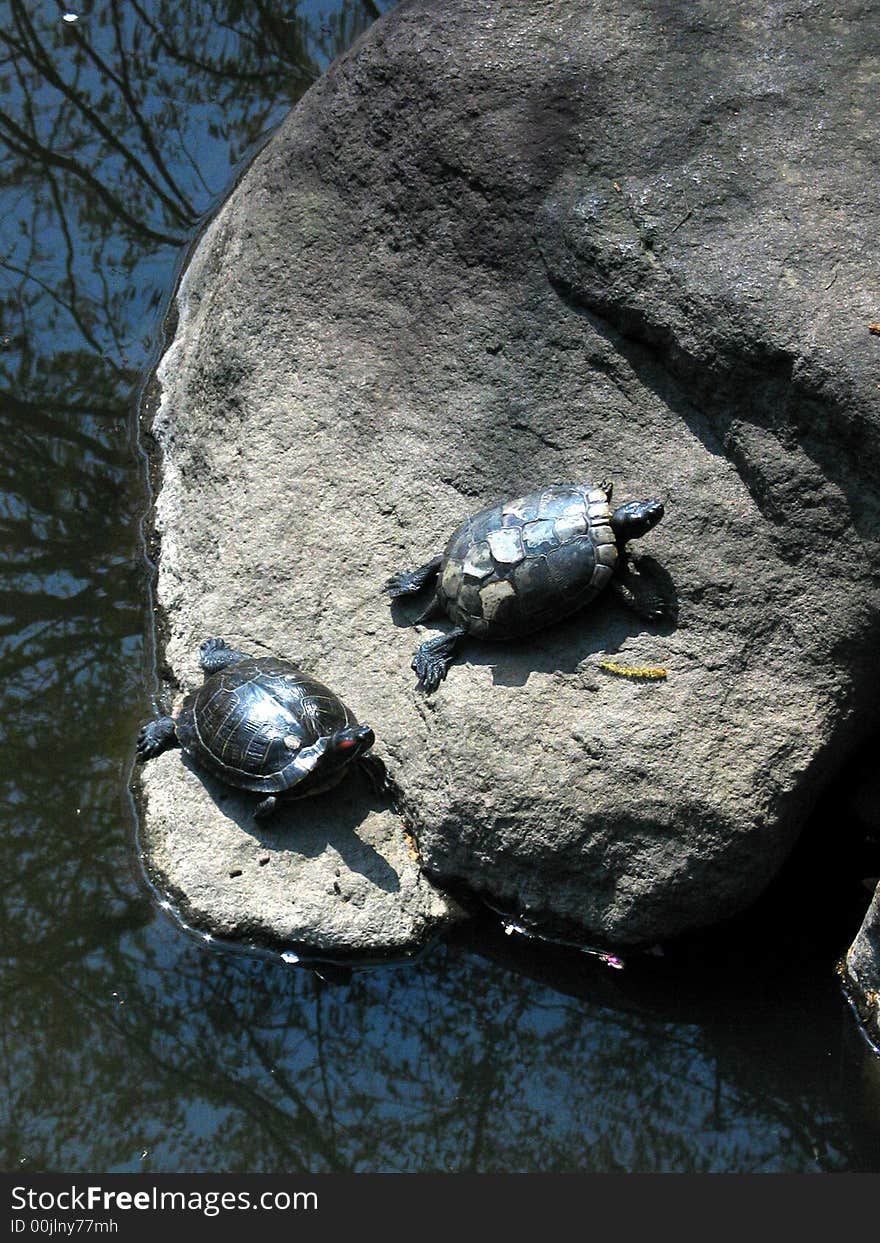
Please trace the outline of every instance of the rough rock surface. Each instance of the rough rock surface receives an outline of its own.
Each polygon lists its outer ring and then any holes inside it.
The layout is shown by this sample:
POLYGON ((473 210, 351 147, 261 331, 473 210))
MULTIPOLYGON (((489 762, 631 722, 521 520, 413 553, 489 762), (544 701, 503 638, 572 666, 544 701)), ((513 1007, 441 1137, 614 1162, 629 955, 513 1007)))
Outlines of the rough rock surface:
MULTIPOLYGON (((880 46, 870 5, 797 2, 573 5, 567 0, 414 0, 391 11, 308 93, 252 167, 201 242, 180 289, 178 334, 161 367, 162 405, 154 423, 165 469, 155 517, 161 540, 158 590, 168 629, 166 659, 178 683, 191 683, 199 641, 214 632, 247 649, 291 656, 338 690, 376 731, 430 872, 606 941, 644 943, 710 922, 748 904, 782 863, 815 796, 859 731, 877 723, 873 676, 878 635, 878 417, 880 378, 877 293, 880 46), (668 516, 640 545, 667 574, 679 622, 652 629, 606 597, 582 614, 517 646, 470 643, 435 696, 414 693, 410 655, 431 627, 396 626, 379 587, 392 570, 428 559, 469 512, 545 483, 613 478, 616 498, 661 496, 668 516), (667 682, 638 684, 598 671, 601 657, 668 668, 667 682)), ((169 885, 189 895, 197 878, 207 911, 218 894, 187 858, 201 834, 211 841, 225 814, 173 756, 147 770, 146 841, 169 885)))

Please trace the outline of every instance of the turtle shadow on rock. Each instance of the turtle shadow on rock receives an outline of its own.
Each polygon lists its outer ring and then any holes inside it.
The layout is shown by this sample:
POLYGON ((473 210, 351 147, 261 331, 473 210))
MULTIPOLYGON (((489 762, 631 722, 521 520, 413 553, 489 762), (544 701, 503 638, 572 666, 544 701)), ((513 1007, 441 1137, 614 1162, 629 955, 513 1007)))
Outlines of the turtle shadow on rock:
MULTIPOLYGON (((467 637, 462 649, 462 664, 491 666, 494 685, 524 686, 532 672, 575 675, 587 659, 594 656, 613 657, 626 640, 636 635, 643 635, 647 640, 654 635, 666 636, 677 628, 679 600, 671 574, 650 554, 631 555, 630 568, 636 575, 643 569, 663 600, 667 615, 661 621, 647 621, 608 594, 565 619, 519 639, 495 641, 467 637)), ((431 592, 425 591, 415 606, 399 599, 391 599, 391 610, 396 625, 413 627, 418 621, 431 592)), ((441 631, 450 625, 445 615, 425 622, 441 631)), ((648 655, 644 663, 652 663, 648 655)))
MULTIPOLYGON (((671 576, 652 556, 641 554, 637 563, 649 572, 651 580, 662 596, 667 614, 661 621, 646 621, 609 595, 547 629, 510 643, 473 643, 466 651, 465 659, 472 665, 491 665, 494 685, 524 686, 532 672, 576 675, 589 657, 612 658, 627 639, 640 634, 648 642, 654 636, 665 636, 676 630, 678 619, 678 596, 671 576)), ((653 663, 648 653, 643 663, 653 663)))
POLYGON ((429 587, 425 587, 414 600, 403 597, 392 597, 389 601, 390 607, 389 611, 392 622, 397 628, 409 629, 421 622, 422 616, 432 599, 432 591, 429 587))
POLYGON ((306 859, 315 859, 330 845, 336 850, 349 870, 359 874, 382 891, 393 893, 400 890, 399 874, 383 855, 358 834, 358 829, 370 812, 389 808, 388 802, 375 793, 362 773, 356 770, 347 772, 339 784, 326 792, 298 799, 280 800, 277 809, 266 819, 255 819, 253 814, 261 795, 231 787, 206 773, 184 752, 180 752, 181 762, 199 781, 224 815, 268 852, 287 850, 295 851, 306 859))
MULTIPOLYGON (((655 635, 667 635, 675 629, 674 620, 654 624, 642 621, 624 607, 609 599, 597 606, 535 635, 509 644, 473 644, 472 649, 466 651, 465 660, 472 665, 490 665, 494 684, 513 687, 526 685, 532 672, 573 676, 584 672, 584 664, 591 658, 614 658, 623 643, 637 634, 649 639, 655 635)), ((654 663, 650 653, 646 651, 644 664, 654 663)))

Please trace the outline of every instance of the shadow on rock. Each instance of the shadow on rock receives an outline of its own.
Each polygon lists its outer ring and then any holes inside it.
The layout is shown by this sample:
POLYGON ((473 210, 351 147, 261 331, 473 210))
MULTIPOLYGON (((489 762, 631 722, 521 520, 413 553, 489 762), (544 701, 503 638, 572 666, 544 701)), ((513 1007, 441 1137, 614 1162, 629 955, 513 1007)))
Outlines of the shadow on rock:
POLYGON ((651 559, 651 578, 660 585, 670 616, 657 623, 645 621, 609 596, 585 608, 562 622, 515 641, 499 642, 468 640, 461 649, 461 663, 491 667, 494 685, 524 686, 532 673, 556 674, 582 682, 590 681, 590 665, 603 658, 613 657, 627 640, 640 636, 644 641, 644 663, 654 663, 650 645, 653 637, 673 633, 677 623, 678 600, 669 575, 651 559))
MULTIPOLYGON (((629 555, 629 581, 660 596, 666 615, 658 622, 647 621, 615 600, 609 589, 597 600, 563 621, 516 640, 498 641, 469 639, 463 644, 457 663, 492 667, 494 685, 523 686, 532 672, 569 674, 583 681, 584 663, 589 657, 613 656, 626 640, 638 635, 668 635, 675 630, 678 620, 679 598, 671 575, 652 555, 629 555)), ((432 595, 426 589, 416 597, 417 603, 399 599, 391 600, 391 615, 395 626, 410 628, 417 623, 432 595)), ((440 632, 451 625, 445 611, 423 623, 440 632)), ((422 640, 413 631, 413 653, 422 640)), ((651 659, 646 652, 645 664, 651 659)))
MULTIPOLYGON (((390 606, 389 613, 393 624, 400 628, 410 628, 420 622, 422 615, 433 598, 434 590, 433 586, 425 588, 415 596, 409 597, 387 598, 390 606)), ((430 618, 431 623, 435 620, 442 622, 445 613, 438 612, 436 618, 430 618)), ((424 624, 430 624, 427 620, 424 624)))
POLYGON ((348 772, 338 786, 324 793, 304 798, 281 801, 276 811, 266 820, 255 819, 253 813, 262 795, 228 786, 203 771, 183 752, 183 765, 196 776, 223 813, 270 854, 275 851, 294 851, 307 858, 315 858, 329 846, 338 852, 348 869, 361 875, 377 888, 390 893, 400 891, 399 875, 382 854, 360 836, 358 830, 371 811, 388 810, 388 805, 374 793, 365 777, 358 771, 348 772))

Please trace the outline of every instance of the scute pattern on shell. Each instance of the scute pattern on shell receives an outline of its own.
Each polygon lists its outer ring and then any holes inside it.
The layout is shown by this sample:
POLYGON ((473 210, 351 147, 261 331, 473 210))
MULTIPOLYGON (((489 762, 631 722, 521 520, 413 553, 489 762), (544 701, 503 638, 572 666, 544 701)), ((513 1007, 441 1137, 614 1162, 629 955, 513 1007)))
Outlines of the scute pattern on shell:
POLYGON ((453 621, 478 637, 505 639, 527 634, 574 612, 590 601, 609 581, 617 564, 618 550, 610 523, 611 509, 606 493, 600 488, 558 485, 484 510, 461 525, 449 540, 439 572, 439 600, 453 621))
POLYGON ((177 734, 182 746, 204 767, 225 782, 253 791, 278 792, 291 788, 299 778, 293 762, 300 750, 341 728, 358 724, 353 714, 331 690, 290 662, 272 657, 244 659, 208 677, 201 687, 186 697, 177 719, 177 734))

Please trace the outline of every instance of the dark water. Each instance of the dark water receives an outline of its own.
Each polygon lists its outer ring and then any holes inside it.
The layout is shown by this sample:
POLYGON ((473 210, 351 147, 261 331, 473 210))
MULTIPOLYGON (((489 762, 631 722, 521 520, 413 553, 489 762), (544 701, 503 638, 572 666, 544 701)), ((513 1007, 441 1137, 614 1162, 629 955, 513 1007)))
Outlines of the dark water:
POLYGON ((161 350, 163 321, 179 267, 201 223, 290 104, 388 3, 236 3, 232 0, 116 0, 71 6, 80 20, 64 23, 63 4, 0 2, 0 371, 2 563, 0 567, 0 851, 2 946, 0 1041, 0 1168, 66 1171, 477 1171, 880 1171, 880 1089, 863 1058, 832 970, 868 903, 859 878, 876 866, 837 793, 829 796, 791 869, 747 921, 613 972, 572 951, 546 951, 486 920, 412 964, 322 979, 312 971, 204 947, 155 909, 140 875, 129 786, 135 731, 155 692, 149 569, 140 528, 150 503, 135 421, 145 377, 161 350))

